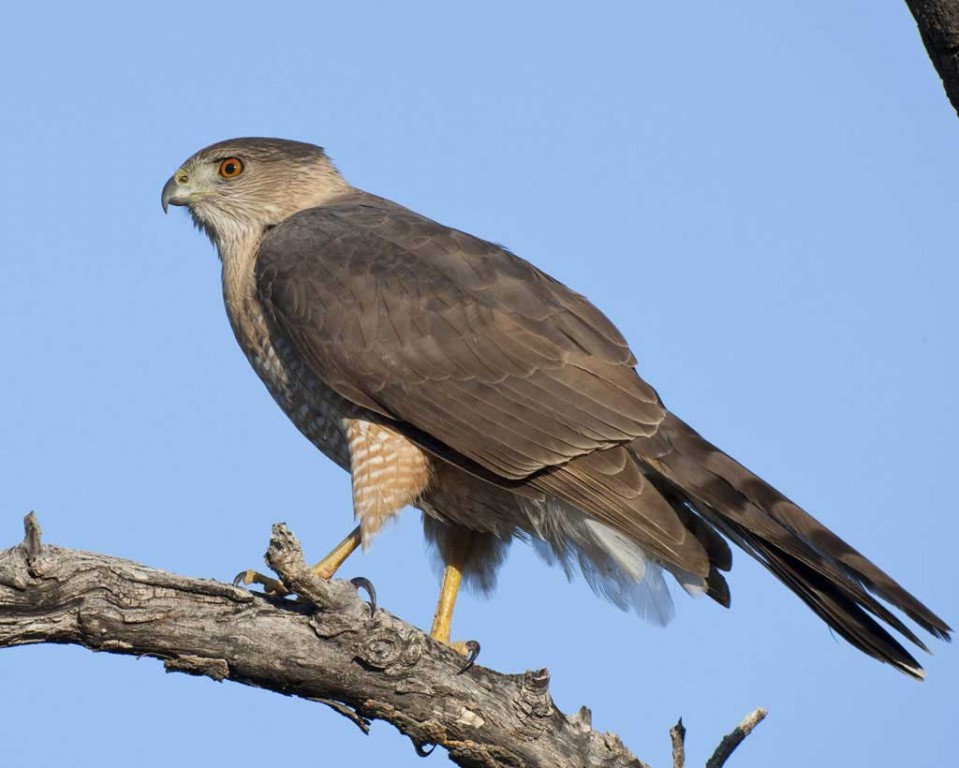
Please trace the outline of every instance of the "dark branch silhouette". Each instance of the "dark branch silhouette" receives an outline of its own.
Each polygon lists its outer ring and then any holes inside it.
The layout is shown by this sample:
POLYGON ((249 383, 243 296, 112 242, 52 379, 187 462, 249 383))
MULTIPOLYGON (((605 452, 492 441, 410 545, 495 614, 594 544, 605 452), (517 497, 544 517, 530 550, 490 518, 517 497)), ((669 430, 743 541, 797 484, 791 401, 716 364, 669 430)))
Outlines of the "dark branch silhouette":
POLYGON ((932 63, 942 80, 945 91, 954 109, 959 113, 959 0, 905 0, 915 19, 922 39, 932 63))
MULTIPOLYGON (((594 732, 587 707, 569 717, 556 708, 549 693, 549 672, 543 669, 510 676, 475 665, 461 674, 463 658, 413 626, 363 601, 351 581, 319 581, 306 566, 297 539, 282 523, 274 526, 266 561, 296 598, 274 598, 211 580, 182 577, 117 558, 42 544, 35 516, 26 517, 24 542, 0 553, 0 647, 46 642, 76 644, 93 650, 158 658, 168 670, 232 681, 323 703, 352 721, 366 734, 373 719, 387 720, 410 738, 419 753, 428 754, 436 744, 447 749, 451 760, 461 766, 492 768, 519 766, 645 768, 615 734, 594 732)), ((709 766, 721 766, 752 726, 742 725, 722 742, 741 734, 721 755, 721 743, 709 766)))

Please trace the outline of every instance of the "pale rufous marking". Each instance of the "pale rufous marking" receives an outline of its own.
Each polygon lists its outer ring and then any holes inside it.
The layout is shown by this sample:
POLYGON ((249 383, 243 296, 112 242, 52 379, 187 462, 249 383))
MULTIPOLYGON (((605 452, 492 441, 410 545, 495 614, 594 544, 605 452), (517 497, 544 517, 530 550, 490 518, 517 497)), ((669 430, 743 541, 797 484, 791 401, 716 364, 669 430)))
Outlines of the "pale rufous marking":
POLYGON ((364 549, 384 523, 406 506, 414 503, 429 486, 432 474, 430 457, 404 436, 384 425, 359 419, 346 419, 345 423, 350 456, 354 510, 355 516, 359 521, 364 549))

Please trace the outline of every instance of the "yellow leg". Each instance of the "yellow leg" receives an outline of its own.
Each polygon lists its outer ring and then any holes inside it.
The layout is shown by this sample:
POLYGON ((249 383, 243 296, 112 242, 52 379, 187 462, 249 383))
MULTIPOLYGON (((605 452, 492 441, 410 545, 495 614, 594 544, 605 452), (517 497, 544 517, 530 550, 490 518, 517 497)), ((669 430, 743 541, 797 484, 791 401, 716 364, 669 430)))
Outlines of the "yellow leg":
POLYGON ((458 673, 466 672, 474 663, 480 651, 480 644, 473 640, 462 642, 450 642, 451 623, 456 600, 461 583, 464 563, 472 547, 472 536, 459 541, 444 554, 446 562, 442 585, 430 633, 432 638, 450 647, 467 658, 458 673))
POLYGON ((431 630, 431 636, 438 641, 448 645, 450 640, 451 622, 455 604, 461 582, 463 561, 462 557, 458 557, 445 565, 443 581, 431 630))
POLYGON ((311 567, 312 572, 320 578, 330 580, 342 564, 361 544, 361 529, 358 525, 354 530, 343 539, 331 552, 318 563, 311 567))

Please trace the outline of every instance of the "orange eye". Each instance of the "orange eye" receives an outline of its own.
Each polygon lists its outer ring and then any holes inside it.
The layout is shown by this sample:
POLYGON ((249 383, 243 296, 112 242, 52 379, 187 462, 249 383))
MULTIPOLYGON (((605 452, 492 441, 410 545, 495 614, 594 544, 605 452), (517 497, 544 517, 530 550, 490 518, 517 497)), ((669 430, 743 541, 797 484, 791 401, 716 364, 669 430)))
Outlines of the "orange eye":
POLYGON ((234 178, 241 174, 243 170, 243 162, 238 158, 233 157, 222 160, 219 166, 219 175, 224 178, 234 178))

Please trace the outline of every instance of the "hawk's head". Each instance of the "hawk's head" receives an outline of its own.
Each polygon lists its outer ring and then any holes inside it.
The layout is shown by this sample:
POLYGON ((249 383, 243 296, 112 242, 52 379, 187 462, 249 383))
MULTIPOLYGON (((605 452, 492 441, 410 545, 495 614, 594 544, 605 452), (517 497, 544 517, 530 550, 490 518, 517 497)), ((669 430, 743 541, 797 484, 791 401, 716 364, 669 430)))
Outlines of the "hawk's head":
POLYGON ((161 201, 165 212, 169 204, 187 206, 196 224, 220 247, 253 234, 258 234, 297 212, 320 204, 347 191, 349 186, 320 147, 305 143, 272 138, 239 138, 216 143, 195 153, 177 170, 164 186, 161 201))

